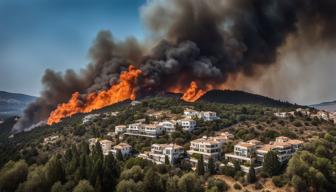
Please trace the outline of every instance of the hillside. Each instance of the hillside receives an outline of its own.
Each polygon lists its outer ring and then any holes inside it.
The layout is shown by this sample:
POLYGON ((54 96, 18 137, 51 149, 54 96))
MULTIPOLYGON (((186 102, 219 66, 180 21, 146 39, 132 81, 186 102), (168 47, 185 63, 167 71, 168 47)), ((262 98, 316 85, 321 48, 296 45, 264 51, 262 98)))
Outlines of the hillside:
POLYGON ((30 103, 36 99, 36 97, 31 96, 23 94, 15 93, 11 93, 3 91, 0 91, 0 119, 6 118, 12 116, 21 115, 26 106, 30 103))
MULTIPOLYGON (((220 149, 222 157, 234 151, 234 145, 241 141, 252 140, 256 139, 265 144, 282 136, 307 142, 312 138, 323 137, 326 132, 336 135, 336 131, 331 133, 333 125, 328 121, 313 119, 302 114, 295 117, 280 118, 273 115, 280 108, 266 106, 265 101, 269 105, 274 105, 278 102, 259 97, 259 104, 253 104, 245 98, 246 104, 231 104, 235 100, 225 96, 225 103, 208 102, 204 100, 192 103, 182 101, 173 94, 168 97, 162 96, 142 98, 135 106, 129 101, 122 102, 90 113, 95 117, 84 123, 89 114, 77 114, 51 126, 44 126, 38 127, 28 132, 23 132, 10 136, 10 127, 15 123, 15 119, 10 118, 0 125, 0 166, 7 167, 0 172, 0 187, 8 187, 12 191, 47 191, 56 186, 67 189, 63 191, 73 191, 78 183, 87 181, 87 185, 99 188, 101 186, 112 190, 99 190, 103 191, 140 191, 148 192, 153 191, 171 192, 169 183, 174 182, 179 183, 177 191, 189 191, 184 188, 185 182, 196 183, 197 190, 191 191, 205 191, 202 187, 208 182, 207 187, 215 185, 226 188, 230 191, 234 190, 238 185, 252 191, 257 188, 272 189, 278 189, 273 184, 272 175, 268 176, 263 173, 257 173, 258 182, 249 184, 243 171, 236 167, 224 166, 205 173, 209 179, 205 180, 192 172, 190 158, 200 158, 196 155, 189 155, 185 152, 190 149, 190 143, 194 140, 224 133, 228 133, 232 135, 220 149), (184 119, 184 112, 191 109, 191 111, 214 112, 220 118, 211 121, 207 121, 194 117, 197 127, 191 132, 183 130, 181 126, 176 124, 176 130, 170 134, 164 132, 159 136, 153 138, 128 135, 115 135, 115 128, 118 124, 129 125, 142 119, 146 125, 153 125, 157 122, 184 119), (156 164, 139 156, 150 150, 152 144, 173 144, 182 148, 184 152, 174 164, 156 164), (90 139, 98 139, 98 141, 110 142, 113 146, 121 142, 130 145, 132 149, 129 157, 110 153, 103 155, 103 150, 100 143, 92 144, 90 139), (12 182, 16 175, 11 173, 23 170, 25 175, 16 182, 12 182), (60 174, 57 178, 49 182, 43 180, 50 177, 58 170, 60 174), (156 183, 153 188, 148 189, 154 180, 163 183, 156 183), (5 186, 2 181, 10 181, 5 186), (112 181, 112 183, 105 183, 100 181, 112 181), (134 187, 140 190, 128 190, 134 187), (210 178, 218 178, 215 182, 210 178), (213 176, 209 174, 215 174, 220 176, 213 176), (19 186, 19 190, 14 190, 19 186), (133 179, 138 182, 134 183, 133 179)), ((286 185, 291 180, 280 174, 287 174, 284 166, 278 174, 277 186, 285 186, 285 191, 292 191, 290 186, 286 185)), ((280 111, 292 111, 293 105, 286 104, 291 107, 282 107, 280 111)), ((214 162, 216 166, 227 161, 223 157, 214 162)), ((306 149, 315 150, 314 146, 306 149)), ((327 139, 333 138, 326 134, 327 139)), ((247 93, 238 93, 251 96, 247 93)), ((249 164, 242 164, 243 167, 249 164)))
POLYGON ((277 100, 267 97, 242 91, 230 90, 214 90, 208 92, 199 99, 201 100, 211 102, 221 103, 234 104, 257 104, 265 106, 274 107, 291 107, 295 105, 285 102, 277 100))
POLYGON ((321 110, 325 110, 331 112, 336 112, 336 101, 332 101, 328 102, 323 102, 318 104, 310 105, 311 107, 321 110))

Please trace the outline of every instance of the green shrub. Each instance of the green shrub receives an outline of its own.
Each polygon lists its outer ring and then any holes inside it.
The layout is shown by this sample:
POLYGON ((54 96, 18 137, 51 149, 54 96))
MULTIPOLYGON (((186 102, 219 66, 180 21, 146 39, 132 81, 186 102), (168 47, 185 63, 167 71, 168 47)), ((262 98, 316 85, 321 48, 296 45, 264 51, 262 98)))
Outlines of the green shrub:
POLYGON ((273 176, 272 179, 272 181, 276 187, 282 187, 287 184, 288 180, 287 182, 287 178, 286 180, 283 176, 273 176))

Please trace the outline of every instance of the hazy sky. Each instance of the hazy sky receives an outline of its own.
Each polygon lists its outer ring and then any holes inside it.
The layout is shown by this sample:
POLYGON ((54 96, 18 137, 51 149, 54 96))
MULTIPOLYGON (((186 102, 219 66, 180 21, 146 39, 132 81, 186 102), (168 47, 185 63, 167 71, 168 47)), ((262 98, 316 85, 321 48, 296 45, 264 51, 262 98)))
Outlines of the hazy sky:
POLYGON ((109 29, 117 39, 122 39, 130 35, 136 36, 138 38, 143 38, 143 30, 139 15, 139 8, 146 0, 0 0, 0 90, 24 93, 34 95, 39 95, 41 88, 40 80, 46 67, 59 71, 63 71, 68 68, 78 69, 84 67, 88 62, 88 50, 98 31, 104 29, 109 29))

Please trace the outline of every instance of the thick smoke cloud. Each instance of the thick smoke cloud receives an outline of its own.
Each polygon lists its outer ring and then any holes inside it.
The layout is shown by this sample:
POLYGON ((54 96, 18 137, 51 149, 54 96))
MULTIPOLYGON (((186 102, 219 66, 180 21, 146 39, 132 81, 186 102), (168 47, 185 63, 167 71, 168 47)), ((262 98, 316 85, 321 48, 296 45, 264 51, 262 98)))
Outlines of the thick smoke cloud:
MULTIPOLYGON (((153 0, 148 2, 141 8, 141 13, 144 23, 150 32, 150 41, 139 43, 135 38, 130 38, 122 42, 115 41, 109 31, 103 31, 99 33, 90 51, 92 62, 80 73, 68 72, 63 76, 49 70, 45 74, 43 82, 45 89, 38 100, 27 108, 24 116, 14 128, 18 131, 33 124, 46 119, 51 110, 59 103, 66 101, 75 90, 83 94, 108 88, 116 82, 121 71, 126 70, 128 65, 132 64, 144 71, 137 88, 139 95, 157 91, 164 91, 177 86, 186 88, 193 79, 202 87, 210 84, 214 87, 245 88, 250 88, 248 81, 258 82, 262 79, 269 79, 276 70, 283 55, 281 55, 289 44, 295 45, 305 42, 300 48, 301 53, 323 45, 334 48, 336 33, 336 1, 332 0, 208 0, 153 0)), ((264 89, 272 88, 272 84, 266 84, 264 89)))

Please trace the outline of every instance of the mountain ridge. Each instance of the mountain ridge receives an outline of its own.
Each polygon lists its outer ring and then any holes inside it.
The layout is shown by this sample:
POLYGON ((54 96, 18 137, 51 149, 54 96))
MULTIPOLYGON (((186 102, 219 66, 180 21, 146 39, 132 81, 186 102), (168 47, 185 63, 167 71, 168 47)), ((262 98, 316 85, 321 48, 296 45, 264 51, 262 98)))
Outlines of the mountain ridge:
POLYGON ((26 106, 35 100, 37 97, 19 93, 13 93, 5 91, 0 91, 0 119, 3 118, 5 118, 13 116, 21 115, 26 106))

